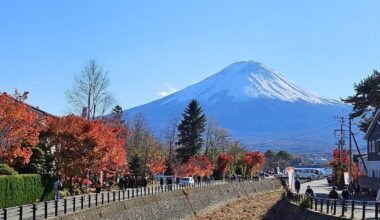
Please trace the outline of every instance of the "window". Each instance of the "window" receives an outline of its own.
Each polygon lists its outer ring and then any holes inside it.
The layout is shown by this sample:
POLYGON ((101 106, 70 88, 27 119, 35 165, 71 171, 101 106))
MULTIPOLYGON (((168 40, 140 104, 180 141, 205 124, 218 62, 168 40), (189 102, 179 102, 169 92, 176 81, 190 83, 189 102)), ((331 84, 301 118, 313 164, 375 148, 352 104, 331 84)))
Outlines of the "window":
POLYGON ((372 177, 375 177, 375 170, 372 170, 372 177))

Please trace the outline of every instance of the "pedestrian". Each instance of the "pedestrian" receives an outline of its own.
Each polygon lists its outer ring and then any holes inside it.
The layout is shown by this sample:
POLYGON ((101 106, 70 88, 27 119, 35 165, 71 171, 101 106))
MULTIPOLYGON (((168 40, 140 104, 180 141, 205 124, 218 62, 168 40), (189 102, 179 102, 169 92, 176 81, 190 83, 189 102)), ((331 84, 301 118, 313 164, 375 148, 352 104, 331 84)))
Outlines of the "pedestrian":
POLYGON ((349 187, 345 186, 341 194, 341 195, 343 199, 344 200, 348 200, 349 198, 349 193, 348 188, 349 187))
POLYGON ((354 182, 354 184, 355 196, 357 196, 357 198, 360 194, 360 185, 356 182, 354 182))
POLYGON ((96 193, 100 193, 101 191, 102 185, 100 180, 97 180, 96 187, 96 193))
POLYGON ((333 187, 329 194, 328 198, 334 200, 333 202, 329 203, 331 204, 331 210, 333 206, 333 204, 337 201, 334 201, 337 200, 339 196, 337 191, 337 187, 335 186, 333 186, 333 187))
POLYGON ((295 182, 295 189, 297 194, 299 194, 300 188, 301 188, 301 184, 298 178, 297 178, 295 182))
POLYGON ((354 186, 352 181, 351 180, 348 186, 348 190, 350 195, 354 195, 354 186))
POLYGON ((60 192, 62 189, 62 184, 60 180, 60 179, 59 175, 56 179, 55 183, 54 184, 55 196, 55 200, 58 201, 59 201, 60 197, 60 192))
POLYGON ((160 179, 160 185, 162 189, 164 182, 163 177, 162 176, 160 179))
POLYGON ((314 193, 310 186, 308 184, 306 191, 305 190, 305 195, 309 197, 314 197, 314 193))
POLYGON ((119 185, 119 190, 124 190, 125 180, 123 176, 121 176, 119 180, 118 187, 119 185))

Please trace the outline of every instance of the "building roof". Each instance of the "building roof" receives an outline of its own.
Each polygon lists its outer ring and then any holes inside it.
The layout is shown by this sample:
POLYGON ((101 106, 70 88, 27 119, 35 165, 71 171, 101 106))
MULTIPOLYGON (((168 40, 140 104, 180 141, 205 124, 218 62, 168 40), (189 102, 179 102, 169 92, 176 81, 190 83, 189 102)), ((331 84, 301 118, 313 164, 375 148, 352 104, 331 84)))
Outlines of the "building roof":
MULTIPOLYGON (((40 116, 48 116, 56 118, 57 116, 54 115, 40 109, 38 108, 40 107, 34 106, 33 106, 24 102, 21 102, 24 104, 34 112, 38 114, 40 116)), ((0 92, 0 96, 2 94, 7 96, 8 97, 17 101, 20 102, 20 101, 11 96, 5 92, 1 93, 0 92)))
POLYGON ((374 118, 371 123, 365 134, 364 139, 367 140, 368 140, 368 139, 372 133, 374 129, 376 126, 376 124, 379 124, 380 125, 379 121, 380 117, 380 110, 377 110, 377 111, 374 118))

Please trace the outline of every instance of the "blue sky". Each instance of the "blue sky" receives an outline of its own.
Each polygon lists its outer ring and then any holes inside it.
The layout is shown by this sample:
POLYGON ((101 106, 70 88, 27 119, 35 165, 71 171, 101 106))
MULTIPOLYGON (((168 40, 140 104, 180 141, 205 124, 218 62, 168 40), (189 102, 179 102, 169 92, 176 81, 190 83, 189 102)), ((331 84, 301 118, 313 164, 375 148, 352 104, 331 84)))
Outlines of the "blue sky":
POLYGON ((119 1, 0 1, 0 91, 13 92, 14 88, 21 90, 28 90, 30 94, 28 102, 54 114, 68 113, 64 93, 72 85, 74 76, 78 74, 82 66, 91 58, 95 58, 108 70, 111 83, 110 90, 124 109, 140 105, 159 98, 159 93, 181 89, 205 78, 234 62, 244 60, 253 60, 261 62, 282 74, 302 87, 328 97, 335 98, 344 97, 353 93, 353 84, 371 73, 373 69, 380 69, 378 54, 380 50, 380 20, 378 16, 380 2, 375 1, 294 1, 119 1))

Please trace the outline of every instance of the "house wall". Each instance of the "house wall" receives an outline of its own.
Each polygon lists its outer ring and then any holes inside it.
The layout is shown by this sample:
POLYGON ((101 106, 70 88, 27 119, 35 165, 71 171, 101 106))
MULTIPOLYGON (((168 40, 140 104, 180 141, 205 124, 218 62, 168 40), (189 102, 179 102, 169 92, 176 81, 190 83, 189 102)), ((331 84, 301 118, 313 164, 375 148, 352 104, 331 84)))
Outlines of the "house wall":
MULTIPOLYGON (((380 125, 377 123, 375 126, 375 127, 372 132, 367 141, 367 145, 368 161, 380 161, 380 125)), ((380 165, 379 168, 380 170, 380 165)))

